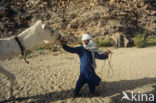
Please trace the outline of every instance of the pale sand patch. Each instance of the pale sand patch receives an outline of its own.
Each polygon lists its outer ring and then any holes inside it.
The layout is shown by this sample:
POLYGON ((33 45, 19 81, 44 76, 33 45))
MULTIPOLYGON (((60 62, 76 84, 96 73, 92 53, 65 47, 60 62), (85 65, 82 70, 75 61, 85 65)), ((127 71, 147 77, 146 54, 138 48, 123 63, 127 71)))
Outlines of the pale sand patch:
MULTIPOLYGON (((122 91, 131 91, 138 92, 149 93, 154 90, 153 86, 155 86, 156 82, 156 47, 151 47, 147 48, 140 48, 142 49, 134 48, 120 48, 118 49, 110 48, 113 52, 112 56, 111 63, 113 70, 109 68, 108 61, 104 61, 98 60, 96 61, 98 66, 96 70, 97 74, 102 78, 101 84, 97 88, 97 92, 101 95, 98 97, 90 97, 87 85, 84 86, 81 91, 82 97, 74 98, 72 96, 73 91, 75 87, 76 82, 78 78, 80 69, 79 70, 80 65, 78 56, 76 54, 72 54, 65 52, 57 54, 59 55, 54 55, 55 53, 45 51, 45 53, 41 55, 37 54, 39 55, 27 59, 32 64, 30 65, 26 64, 23 59, 15 58, 9 60, 1 61, 1 65, 16 76, 16 80, 19 85, 15 85, 15 90, 14 94, 18 100, 20 99, 21 101, 15 101, 18 103, 33 103, 31 102, 40 103, 66 102, 69 103, 91 103, 89 102, 95 103, 99 103, 103 102, 108 103, 120 103, 122 95, 122 91)), ((6 77, 0 74, 0 101, 7 99, 9 94, 9 82, 6 77)))

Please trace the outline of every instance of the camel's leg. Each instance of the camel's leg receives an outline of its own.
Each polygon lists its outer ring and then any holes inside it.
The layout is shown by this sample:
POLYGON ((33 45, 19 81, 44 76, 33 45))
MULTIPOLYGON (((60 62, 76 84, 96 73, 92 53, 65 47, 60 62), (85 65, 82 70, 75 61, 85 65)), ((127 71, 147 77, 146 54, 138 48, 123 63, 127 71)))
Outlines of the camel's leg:
POLYGON ((10 99, 14 99, 13 93, 14 87, 15 76, 13 80, 12 78, 10 81, 10 99))
POLYGON ((4 68, 0 66, 0 73, 5 74, 3 75, 7 76, 10 81, 10 99, 14 98, 13 97, 13 87, 15 79, 15 76, 8 71, 4 69, 4 68))

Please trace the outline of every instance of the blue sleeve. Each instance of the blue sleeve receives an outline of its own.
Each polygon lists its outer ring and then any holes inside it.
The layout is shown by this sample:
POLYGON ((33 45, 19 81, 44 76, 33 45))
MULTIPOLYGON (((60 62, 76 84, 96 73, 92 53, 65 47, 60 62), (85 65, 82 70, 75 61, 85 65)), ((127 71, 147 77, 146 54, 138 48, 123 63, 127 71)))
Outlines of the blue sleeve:
POLYGON ((80 47, 71 47, 64 44, 62 46, 64 50, 68 51, 67 52, 80 54, 81 51, 80 47))
POLYGON ((96 59, 100 59, 103 60, 108 59, 108 55, 103 54, 105 53, 99 54, 100 53, 95 53, 95 57, 96 59))

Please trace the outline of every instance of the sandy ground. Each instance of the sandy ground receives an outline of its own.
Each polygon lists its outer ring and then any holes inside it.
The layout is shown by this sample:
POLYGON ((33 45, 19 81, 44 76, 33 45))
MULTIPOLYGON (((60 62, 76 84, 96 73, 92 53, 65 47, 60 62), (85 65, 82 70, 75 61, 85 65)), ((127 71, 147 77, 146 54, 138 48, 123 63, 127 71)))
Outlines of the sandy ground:
MULTIPOLYGON (((110 65, 108 61, 98 60, 96 61, 98 66, 96 70, 97 74, 102 78, 101 84, 97 88, 97 92, 101 95, 97 97, 91 97, 89 93, 88 86, 84 85, 80 92, 82 95, 81 97, 73 98, 72 96, 74 88, 80 72, 79 65, 80 65, 78 56, 76 54, 72 54, 65 52, 53 52, 43 51, 36 54, 33 54, 31 58, 28 58, 28 61, 32 64, 30 65, 26 64, 23 59, 16 57, 10 60, 0 61, 1 65, 16 76, 16 80, 17 84, 15 86, 14 94, 16 98, 16 103, 55 103, 53 102, 62 103, 103 103, 101 102, 108 103, 129 103, 129 101, 125 100, 121 102, 122 95, 122 91, 129 93, 133 92, 138 93, 147 93, 149 94, 155 92, 156 78, 156 47, 150 47, 148 48, 140 48, 142 49, 134 48, 121 48, 117 49, 113 48, 109 48, 113 52, 111 60, 111 64, 112 68, 108 66, 110 65)), ((5 101, 9 96, 9 81, 4 75, 0 74, 0 101, 5 101)), ((143 103, 142 101, 138 103, 143 103)))

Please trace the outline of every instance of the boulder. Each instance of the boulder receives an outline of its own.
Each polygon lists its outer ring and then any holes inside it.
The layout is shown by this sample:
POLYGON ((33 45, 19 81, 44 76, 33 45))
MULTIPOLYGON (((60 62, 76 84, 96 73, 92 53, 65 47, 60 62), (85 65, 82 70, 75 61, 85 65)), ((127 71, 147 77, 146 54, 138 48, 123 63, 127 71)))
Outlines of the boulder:
POLYGON ((127 36, 120 32, 118 32, 116 33, 111 36, 110 35, 110 39, 111 39, 114 46, 119 47, 128 47, 132 45, 133 43, 132 39, 127 37, 127 36))

